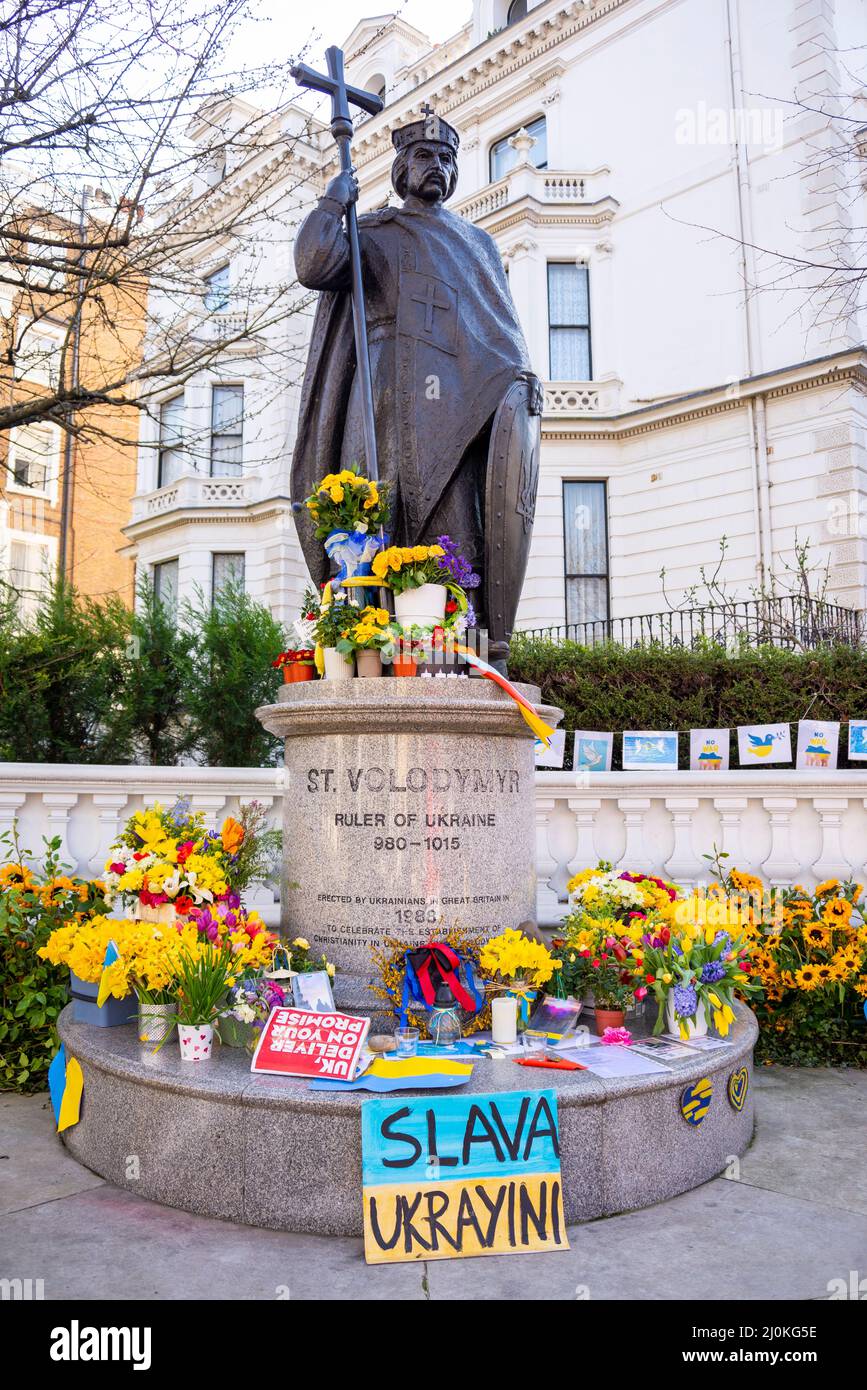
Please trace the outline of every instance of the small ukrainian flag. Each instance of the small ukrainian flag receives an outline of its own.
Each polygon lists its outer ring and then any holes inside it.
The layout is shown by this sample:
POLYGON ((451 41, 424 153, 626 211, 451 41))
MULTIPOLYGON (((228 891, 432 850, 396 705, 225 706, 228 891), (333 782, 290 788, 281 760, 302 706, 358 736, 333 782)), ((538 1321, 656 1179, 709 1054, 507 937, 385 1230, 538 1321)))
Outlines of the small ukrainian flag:
POLYGON ((103 962, 103 966, 97 998, 97 1006, 102 1008, 111 992, 110 980, 107 978, 109 967, 120 959, 120 953, 114 940, 109 940, 103 962))

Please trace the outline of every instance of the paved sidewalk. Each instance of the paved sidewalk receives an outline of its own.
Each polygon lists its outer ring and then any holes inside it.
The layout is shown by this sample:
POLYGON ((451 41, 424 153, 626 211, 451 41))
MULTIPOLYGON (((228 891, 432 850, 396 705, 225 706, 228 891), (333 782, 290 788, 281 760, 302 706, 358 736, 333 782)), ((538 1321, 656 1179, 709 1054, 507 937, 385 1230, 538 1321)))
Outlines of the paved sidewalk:
POLYGON ((43 1279, 46 1299, 442 1299, 825 1299, 832 1280, 867 1275, 867 1073, 771 1068, 756 1075, 757 1133, 736 1180, 721 1178, 659 1206, 570 1229, 571 1252, 548 1255, 436 1261, 427 1264, 366 1267, 360 1240, 303 1236, 232 1225, 157 1206, 107 1184, 72 1160, 55 1138, 47 1097, 0 1096, 0 1278, 43 1279))

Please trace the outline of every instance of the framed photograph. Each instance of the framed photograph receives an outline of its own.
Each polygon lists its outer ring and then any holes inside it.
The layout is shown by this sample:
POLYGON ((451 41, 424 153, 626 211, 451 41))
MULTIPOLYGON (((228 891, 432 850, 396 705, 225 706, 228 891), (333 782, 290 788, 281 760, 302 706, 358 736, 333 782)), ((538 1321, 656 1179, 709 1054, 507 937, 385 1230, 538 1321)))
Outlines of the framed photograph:
POLYGON ((335 1007, 330 978, 326 971, 299 972, 292 978, 292 988, 293 1002, 297 1008, 320 1013, 334 1013, 335 1007))
POLYGON ((690 731, 690 769, 694 771, 728 771, 730 766, 729 737, 730 730, 726 729, 694 729, 690 731))
POLYGON ((574 736, 573 770, 584 772, 611 772, 613 741, 613 733, 582 731, 575 731, 574 736))
POLYGON ((840 726, 839 722, 802 720, 798 724, 798 732, 796 765, 797 769, 836 769, 838 760, 838 751, 840 726))
POLYGON ((771 763, 790 762, 792 759, 791 730, 789 723, 769 725, 739 726, 738 733, 739 762, 741 766, 762 766, 771 763))
POLYGON ((624 771, 633 770, 678 771, 678 735, 676 731, 630 731, 623 733, 623 748, 622 763, 624 771))

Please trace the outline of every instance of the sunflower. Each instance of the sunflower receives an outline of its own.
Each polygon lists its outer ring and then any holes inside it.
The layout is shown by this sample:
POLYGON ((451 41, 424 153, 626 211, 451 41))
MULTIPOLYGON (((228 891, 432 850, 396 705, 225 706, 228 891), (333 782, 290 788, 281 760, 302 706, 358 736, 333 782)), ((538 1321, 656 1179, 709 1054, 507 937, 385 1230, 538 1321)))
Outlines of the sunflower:
POLYGON ((835 970, 833 965, 825 963, 820 963, 815 966, 815 971, 817 980, 820 985, 828 984, 834 980, 835 976, 835 970))
POLYGON ((833 898, 825 904, 822 911, 822 919, 830 925, 848 925, 853 909, 852 904, 843 898, 833 898))
POLYGON ((832 932, 829 927, 818 924, 812 924, 801 928, 801 934, 806 945, 813 950, 822 950, 826 951, 832 949, 832 932))
POLYGON ((817 988, 820 982, 817 973, 817 968, 811 964, 798 969, 795 973, 794 977, 797 987, 805 991, 811 991, 817 988))
POLYGON ((50 906, 60 902, 68 893, 77 893, 76 886, 71 879, 65 876, 57 876, 45 884, 40 891, 40 895, 44 904, 50 906))
POLYGON ((9 863, 0 868, 0 888, 30 888, 33 883, 33 875, 27 867, 19 863, 9 863))
POLYGON ((839 879, 830 879, 817 885, 815 892, 815 896, 823 896, 830 893, 837 893, 841 886, 839 879))
POLYGON ((861 953, 858 949, 851 946, 845 946, 832 957, 832 965, 848 974, 859 972, 861 964, 861 953))

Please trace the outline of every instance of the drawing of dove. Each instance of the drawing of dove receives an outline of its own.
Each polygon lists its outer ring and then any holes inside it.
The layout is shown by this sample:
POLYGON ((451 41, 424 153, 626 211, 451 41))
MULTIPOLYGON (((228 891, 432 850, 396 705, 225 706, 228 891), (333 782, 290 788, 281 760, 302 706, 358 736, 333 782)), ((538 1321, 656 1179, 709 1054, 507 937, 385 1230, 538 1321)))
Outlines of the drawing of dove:
POLYGON ((764 758, 770 753, 773 743, 773 735, 769 733, 761 737, 751 734, 748 735, 749 741, 752 746, 751 750, 755 757, 760 758, 764 758))

